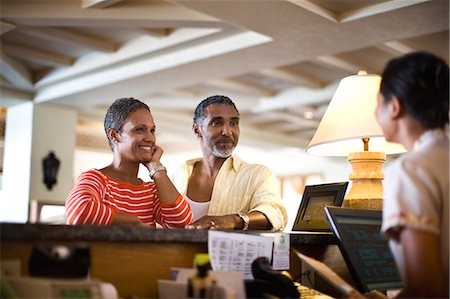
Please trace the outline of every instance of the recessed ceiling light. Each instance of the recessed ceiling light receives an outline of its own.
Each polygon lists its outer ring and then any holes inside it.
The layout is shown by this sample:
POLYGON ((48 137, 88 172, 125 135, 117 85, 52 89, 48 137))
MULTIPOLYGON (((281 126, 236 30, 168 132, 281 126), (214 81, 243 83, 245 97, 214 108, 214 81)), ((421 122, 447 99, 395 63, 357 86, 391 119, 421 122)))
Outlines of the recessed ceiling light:
POLYGON ((303 117, 306 119, 313 119, 314 115, 314 112, 309 110, 304 112, 303 113, 303 117))

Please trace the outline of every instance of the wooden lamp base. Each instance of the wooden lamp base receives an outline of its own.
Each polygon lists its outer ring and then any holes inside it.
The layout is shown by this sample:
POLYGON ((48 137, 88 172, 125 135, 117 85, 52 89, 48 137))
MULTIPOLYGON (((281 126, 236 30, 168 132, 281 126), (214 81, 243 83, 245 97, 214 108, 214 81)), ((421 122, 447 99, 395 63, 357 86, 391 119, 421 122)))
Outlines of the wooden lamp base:
POLYGON ((350 153, 348 159, 352 166, 352 171, 349 177, 352 182, 351 188, 346 197, 344 198, 343 207, 374 210, 381 210, 382 206, 383 188, 382 183, 383 177, 382 166, 386 159, 386 154, 381 152, 371 152, 366 151, 362 152, 350 153))

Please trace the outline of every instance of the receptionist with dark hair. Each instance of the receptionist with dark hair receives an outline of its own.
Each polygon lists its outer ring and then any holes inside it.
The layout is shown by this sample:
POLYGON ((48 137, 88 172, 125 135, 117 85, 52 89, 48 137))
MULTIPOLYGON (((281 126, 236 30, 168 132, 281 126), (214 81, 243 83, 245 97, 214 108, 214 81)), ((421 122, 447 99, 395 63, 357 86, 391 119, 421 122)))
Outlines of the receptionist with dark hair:
POLYGON ((401 143, 409 152, 393 163, 386 173, 384 196, 383 230, 389 239, 392 250, 397 262, 405 287, 400 297, 448 298, 449 284, 449 140, 448 135, 449 113, 449 68, 445 61, 429 53, 412 53, 389 62, 383 72, 376 116, 383 130, 387 140, 401 143))
POLYGON ((189 204, 178 192, 166 174, 166 170, 160 161, 163 151, 156 143, 155 133, 156 127, 150 109, 145 103, 133 98, 123 98, 116 100, 109 108, 104 119, 104 129, 113 153, 113 160, 111 164, 101 169, 93 169, 83 172, 79 177, 65 204, 66 212, 66 219, 68 224, 91 224, 100 225, 121 224, 144 225, 150 227, 155 227, 157 223, 164 227, 183 227, 191 222, 192 216, 189 204), (145 182, 138 178, 138 172, 140 164, 146 167, 153 182, 145 182))
POLYGON ((186 228, 197 229, 271 230, 278 231, 283 230, 287 221, 287 214, 280 197, 278 182, 273 172, 263 165, 251 164, 245 162, 232 154, 238 142, 240 133, 239 121, 240 115, 233 101, 225 96, 217 95, 206 98, 196 107, 192 127, 200 146, 204 157, 187 161, 174 178, 174 183, 190 204, 193 212, 194 222, 186 228))
POLYGON ((383 130, 386 140, 401 143, 409 152, 393 162, 386 171, 384 183, 383 208, 383 220, 382 229, 389 240, 404 286, 403 290, 398 294, 398 298, 449 298, 449 139, 448 135, 449 113, 449 67, 445 61, 429 53, 416 52, 392 60, 388 63, 383 72, 376 113, 377 119, 383 130))

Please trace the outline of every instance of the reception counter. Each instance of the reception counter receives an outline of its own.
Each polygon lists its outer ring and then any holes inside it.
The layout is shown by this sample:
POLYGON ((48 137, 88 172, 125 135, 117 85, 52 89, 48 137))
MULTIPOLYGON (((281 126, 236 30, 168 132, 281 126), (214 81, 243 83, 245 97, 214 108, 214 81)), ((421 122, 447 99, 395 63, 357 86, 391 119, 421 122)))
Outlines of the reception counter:
MULTIPOLYGON (((46 245, 86 246, 90 248, 91 262, 90 276, 114 284, 118 291, 121 298, 157 298, 157 279, 171 279, 170 267, 177 267, 192 268, 195 253, 207 253, 208 230, 162 229, 152 229, 134 226, 79 226, 1 223, 0 228, 0 260, 21 260, 21 275, 27 275, 29 256, 34 245, 46 245)), ((301 262, 296 256, 292 249, 296 250, 323 261, 344 278, 348 278, 348 272, 333 235, 326 233, 295 232, 290 234, 291 251, 289 272, 295 277, 302 273, 301 262)), ((254 234, 259 232, 239 232, 247 234, 254 234)), ((320 285, 320 278, 316 286, 320 285)))

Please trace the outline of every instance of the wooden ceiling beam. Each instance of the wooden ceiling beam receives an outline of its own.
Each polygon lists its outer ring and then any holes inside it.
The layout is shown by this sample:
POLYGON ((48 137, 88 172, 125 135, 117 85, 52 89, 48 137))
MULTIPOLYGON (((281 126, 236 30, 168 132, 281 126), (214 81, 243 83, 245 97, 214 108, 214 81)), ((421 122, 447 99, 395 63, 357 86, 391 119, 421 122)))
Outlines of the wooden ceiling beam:
POLYGON ((0 21, 0 35, 4 35, 3 34, 12 30, 15 29, 16 26, 14 24, 2 21, 0 21))
POLYGON ((330 10, 320 6, 308 0, 286 0, 311 12, 324 18, 332 21, 337 23, 338 22, 338 18, 337 14, 330 10))
POLYGON ((306 119, 309 119, 319 121, 321 120, 329 104, 325 104, 323 105, 314 106, 310 105, 300 106, 295 106, 287 108, 290 113, 301 115, 306 119))
POLYGON ((374 15, 379 14, 414 5, 429 1, 431 0, 410 0, 406 1, 400 0, 390 0, 392 1, 383 2, 371 5, 355 10, 342 13, 337 17, 338 21, 342 23, 353 21, 359 19, 366 18, 374 15))
POLYGON ((57 53, 39 50, 27 47, 16 45, 4 43, 2 47, 4 51, 13 56, 17 57, 23 60, 31 61, 42 65, 51 66, 68 66, 72 65, 75 60, 75 58, 64 55, 57 53))
POLYGON ((322 87, 322 83, 316 80, 314 80, 306 76, 303 76, 299 74, 279 69, 264 69, 259 71, 259 73, 263 74, 263 75, 287 82, 297 85, 305 86, 311 88, 320 88, 322 87))
POLYGON ((310 130, 315 130, 318 128, 316 127, 305 127, 298 125, 300 124, 292 123, 285 123, 281 124, 277 124, 270 127, 271 130, 284 133, 285 134, 291 134, 295 132, 310 130))
POLYGON ((278 120, 277 116, 273 115, 269 113, 254 113, 247 115, 239 121, 248 125, 262 125, 264 124, 276 122, 278 120))
POLYGON ((0 87, 13 87, 13 85, 4 77, 2 73, 0 73, 0 87))
POLYGON ((398 41, 390 41, 379 45, 376 47, 378 48, 394 55, 397 56, 403 55, 417 50, 405 44, 398 41))
POLYGON ((358 65, 352 63, 343 59, 334 56, 328 55, 324 55, 326 56, 322 56, 315 58, 318 63, 323 65, 327 67, 332 67, 340 71, 343 71, 348 72, 352 74, 357 74, 359 70, 364 69, 364 68, 358 65))
POLYGON ((279 133, 253 127, 244 127, 242 126, 240 130, 241 132, 240 138, 239 140, 240 144, 247 144, 251 146, 258 146, 266 149, 271 148, 287 147, 302 148, 306 148, 310 141, 310 138, 294 137, 287 136, 279 133))
POLYGON ((124 1, 122 0, 82 0, 82 6, 80 6, 84 9, 95 8, 105 8, 113 5, 119 2, 124 1))
POLYGON ((353 21, 359 19, 366 18, 375 15, 402 8, 413 5, 419 4, 431 0, 410 0, 406 1, 402 0, 393 0, 389 1, 366 6, 361 8, 349 11, 338 13, 316 4, 308 0, 286 0, 311 12, 324 18, 333 21, 337 23, 343 23, 353 21))
POLYGON ((302 129, 309 128, 316 128, 319 124, 320 120, 308 119, 305 118, 301 115, 294 115, 290 113, 278 111, 269 111, 263 113, 255 114, 247 116, 243 119, 243 123, 254 126, 257 126, 270 124, 270 129, 273 131, 277 131, 274 127, 282 129, 291 128, 291 126, 295 126, 302 129))
POLYGON ((98 51, 108 53, 112 53, 118 48, 116 44, 112 41, 101 38, 64 29, 45 27, 24 27, 22 26, 17 28, 18 31, 19 29, 22 33, 46 39, 69 44, 79 47, 98 51))
POLYGON ((25 102, 32 101, 34 97, 34 93, 29 91, 19 90, 11 88, 6 87, 2 87, 1 89, 0 98, 1 107, 5 108, 9 107, 25 102))
POLYGON ((272 118, 275 118, 285 122, 293 123, 302 127, 316 127, 319 125, 319 121, 314 120, 306 119, 301 116, 282 112, 272 111, 271 112, 267 112, 263 115, 270 114, 272 118))
POLYGON ((308 105, 322 103, 328 103, 331 99, 338 86, 338 81, 320 89, 295 88, 288 90, 284 91, 276 96, 267 98, 261 99, 259 105, 252 108, 251 111, 254 113, 259 113, 267 111, 279 110, 285 108, 302 105, 308 105))
POLYGON ((1 52, 0 68, 0 72, 4 78, 5 78, 15 87, 22 89, 26 89, 28 90, 33 88, 32 75, 31 73, 23 63, 14 59, 3 52, 1 52))
POLYGON ((196 28, 223 28, 228 26, 215 18, 167 1, 124 1, 118 5, 114 6, 112 0, 97 0, 100 5, 110 5, 105 9, 85 9, 81 8, 81 1, 6 1, 2 2, 2 19, 8 19, 15 20, 16 25, 40 26, 81 27, 94 27, 147 28, 181 28, 185 27, 196 28))
POLYGON ((166 37, 170 35, 170 34, 176 30, 169 28, 142 28, 142 31, 146 33, 148 35, 158 38, 166 37))
POLYGON ((187 111, 192 112, 198 103, 198 99, 194 97, 186 95, 185 96, 163 95, 153 95, 151 96, 141 96, 140 98, 148 104, 151 109, 161 109, 171 111, 187 111))
MULTIPOLYGON (((271 132, 267 130, 259 129, 242 125, 241 128, 241 133, 239 141, 239 144, 246 145, 256 145, 266 147, 280 147, 284 146, 305 148, 309 143, 309 138, 308 140, 296 137, 294 138, 288 137, 281 134, 271 132)), ((169 112, 158 111, 157 116, 158 116, 157 125, 162 132, 177 134, 181 138, 185 137, 192 141, 193 136, 192 129, 192 115, 182 115, 169 112)))
POLYGON ((272 96, 276 94, 275 90, 265 87, 240 81, 233 79, 223 79, 219 80, 215 80, 207 81, 205 84, 229 90, 246 93, 253 94, 261 96, 272 96))

